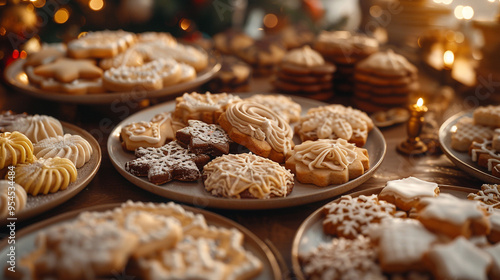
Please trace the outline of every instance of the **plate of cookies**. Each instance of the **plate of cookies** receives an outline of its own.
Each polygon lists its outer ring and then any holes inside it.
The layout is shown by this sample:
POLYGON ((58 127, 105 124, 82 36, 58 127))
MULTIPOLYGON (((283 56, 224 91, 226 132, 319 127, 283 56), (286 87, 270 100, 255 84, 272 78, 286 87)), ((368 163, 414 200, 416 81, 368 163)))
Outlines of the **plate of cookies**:
POLYGON ((439 139, 443 151, 456 166, 470 175, 488 183, 500 183, 500 106, 493 106, 489 106, 479 107, 471 111, 459 113, 453 116, 443 123, 439 131, 439 139))
POLYGON ((0 174, 2 178, 0 182, 0 218, 5 222, 10 219, 24 220, 37 215, 67 201, 86 187, 97 173, 101 162, 101 150, 99 144, 90 133, 74 125, 60 121, 50 116, 40 115, 16 114, 8 110, 0 114, 0 174), (9 201, 16 202, 13 206, 9 201))
POLYGON ((364 112, 337 104, 329 104, 305 98, 275 94, 258 94, 201 93, 186 93, 175 100, 154 106, 132 115, 116 126, 110 135, 107 145, 111 161, 120 174, 135 185, 148 191, 167 198, 197 206, 230 209, 267 209, 297 206, 339 195, 361 184, 370 178, 381 163, 385 155, 386 145, 383 135, 364 112))
POLYGON ((20 279, 46 277, 51 276, 58 279, 133 279, 281 279, 281 272, 275 257, 265 243, 248 230, 235 222, 216 214, 200 209, 176 204, 172 202, 157 204, 127 201, 126 203, 102 205, 67 213, 33 225, 16 233, 16 261, 15 273, 8 269, 9 247, 6 240, 1 244, 2 260, 6 266, 3 271, 7 278, 20 279))
POLYGON ((35 97, 56 101, 87 104, 106 104, 114 102, 123 102, 130 99, 137 100, 161 97, 180 93, 198 86, 209 80, 219 71, 221 66, 216 57, 196 45, 189 45, 180 43, 168 33, 157 32, 133 33, 120 30, 106 30, 102 31, 88 32, 67 44, 57 43, 43 45, 40 51, 31 54, 25 59, 19 59, 7 67, 4 74, 6 82, 18 90, 35 97))
POLYGON ((370 189, 343 196, 323 206, 308 217, 299 228, 294 239, 292 250, 292 260, 293 270, 298 279, 499 279, 500 231, 500 212, 493 206, 499 199, 497 185, 483 185, 481 190, 452 186, 446 186, 410 177, 398 180, 388 181, 385 187, 370 189))

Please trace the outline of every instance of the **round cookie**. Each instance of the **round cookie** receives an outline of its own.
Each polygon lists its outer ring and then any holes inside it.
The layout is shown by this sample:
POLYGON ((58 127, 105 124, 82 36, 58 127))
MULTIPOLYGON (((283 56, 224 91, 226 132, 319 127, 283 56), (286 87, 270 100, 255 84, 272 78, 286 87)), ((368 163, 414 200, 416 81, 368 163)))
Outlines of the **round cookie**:
POLYGON ((14 216, 20 212, 25 208, 27 201, 27 194, 23 187, 18 184, 13 182, 9 180, 0 180, 0 218, 5 219, 10 216, 14 216), (9 210, 9 205, 11 205, 14 201, 15 211, 9 210))
POLYGON ((225 112, 219 117, 219 123, 233 141, 246 147, 255 154, 269 158, 279 163, 284 162, 286 156, 292 149, 294 145, 293 140, 293 131, 287 122, 276 113, 267 107, 258 103, 248 102, 239 102, 229 106, 225 112))
POLYGON ((286 161, 285 166, 295 174, 298 181, 307 184, 313 184, 317 186, 323 187, 334 184, 342 184, 360 176, 366 172, 369 168, 369 160, 368 153, 366 149, 359 148, 343 139, 332 140, 330 139, 320 139, 315 141, 307 141, 295 146, 286 161))
POLYGON ((78 135, 65 134, 64 136, 57 136, 44 139, 34 144, 34 155, 38 158, 56 158, 54 157, 66 158, 72 161, 76 168, 80 168, 84 166, 85 163, 89 161, 93 153, 93 149, 89 142, 82 137, 78 135))
POLYGON ((16 165, 27 162, 32 162, 35 158, 33 154, 33 145, 31 141, 23 134, 19 132, 15 131, 11 133, 10 132, 0 133, 0 170, 11 165, 17 166, 16 165))
POLYGON ((59 120, 49 116, 43 115, 34 115, 23 118, 18 119, 10 125, 5 128, 5 130, 10 132, 17 131, 22 133, 28 137, 32 141, 30 142, 36 143, 44 139, 57 136, 61 136, 64 135, 62 125, 59 120))
POLYGON ((302 110, 300 104, 293 101, 290 97, 282 95, 273 95, 257 94, 245 99, 245 101, 258 103, 268 107, 275 112, 289 123, 297 122, 300 118, 302 110))
POLYGON ((377 40, 361 34, 353 34, 347 31, 322 31, 318 36, 314 44, 315 49, 328 59, 332 59, 335 63, 352 64, 369 55, 377 51, 379 47, 377 40))
POLYGON ((283 45, 281 41, 272 37, 259 40, 255 42, 251 45, 245 48, 236 51, 236 55, 244 61, 252 66, 254 70, 253 74, 262 75, 267 75, 273 73, 276 65, 281 61, 285 54, 286 50, 283 45))
POLYGON ((250 77, 251 79, 252 68, 246 63, 234 56, 222 56, 221 63, 221 68, 216 77, 209 82, 208 86, 211 91, 218 92, 231 92, 244 91, 248 88, 250 77))
POLYGON ((70 183, 76 181, 77 175, 77 169, 71 160, 64 158, 54 157, 56 158, 44 158, 38 159, 31 163, 25 163, 21 164, 16 167, 16 173, 15 182, 22 186, 26 191, 28 193, 34 196, 41 194, 55 193, 55 192, 66 189, 70 183))
POLYGON ((224 155, 215 159, 206 165, 203 170, 203 179, 206 190, 213 195, 230 198, 243 198, 266 199, 277 197, 285 197, 291 193, 294 184, 293 175, 290 171, 281 166, 277 163, 268 159, 249 153, 235 154, 224 155))
POLYGON ((378 52, 371 55, 367 58, 359 62, 356 66, 356 72, 362 74, 366 74, 371 76, 375 76, 383 78, 389 78, 412 77, 418 74, 418 69, 412 64, 403 56, 395 53, 393 50, 389 49, 390 50, 378 52))

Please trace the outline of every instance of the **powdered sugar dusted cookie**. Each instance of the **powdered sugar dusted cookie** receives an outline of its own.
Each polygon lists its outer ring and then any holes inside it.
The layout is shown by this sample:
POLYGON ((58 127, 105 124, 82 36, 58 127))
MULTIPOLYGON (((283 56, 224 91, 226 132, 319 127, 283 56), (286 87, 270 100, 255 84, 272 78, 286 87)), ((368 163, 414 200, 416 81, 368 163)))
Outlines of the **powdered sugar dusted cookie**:
POLYGON ((206 123, 213 124, 217 124, 219 117, 225 110, 231 104, 241 101, 240 97, 225 93, 213 94, 209 92, 204 93, 191 92, 193 93, 185 93, 180 97, 176 97, 176 107, 173 116, 186 124, 191 119, 200 120, 206 123))
POLYGON ((81 168, 85 163, 89 161, 93 153, 93 149, 89 142, 82 137, 78 135, 65 134, 64 136, 59 136, 47 138, 34 144, 34 155, 38 158, 51 158, 58 157, 70 159, 75 164, 76 168, 81 168))
POLYGON ((436 183, 424 181, 413 177, 409 177, 404 179, 388 181, 386 185, 382 190, 378 196, 381 199, 394 204, 401 210, 408 211, 417 204, 420 198, 425 197, 433 197, 438 196, 440 191, 438 186, 436 183))
POLYGON ((249 153, 237 154, 224 155, 215 159, 206 165, 203 170, 203 176, 205 189, 213 195, 231 198, 250 198, 267 199, 275 197, 286 197, 292 190, 294 185, 293 174, 288 170, 271 160, 249 153))
POLYGON ((136 39, 135 34, 121 30, 112 31, 108 30, 103 31, 89 32, 85 35, 68 43, 68 56, 76 58, 105 58, 114 56, 121 52, 122 52, 134 43, 136 39))
POLYGON ((459 120, 456 125, 456 131, 452 134, 451 139, 451 147, 456 150, 461 152, 468 151, 473 141, 480 141, 483 139, 491 139, 493 136, 493 130, 488 127, 474 124, 473 119, 468 117, 464 117, 459 120))
POLYGON ((380 264, 384 272, 404 272, 414 270, 423 270, 423 259, 424 253, 428 251, 435 242, 436 244, 439 240, 438 236, 426 229, 418 220, 410 219, 396 219, 387 219, 383 221, 378 225, 373 226, 369 231, 369 236, 379 248, 379 258, 380 264))
POLYGON ((500 209, 500 186, 496 184, 483 184, 480 190, 476 193, 472 193, 468 194, 467 199, 472 200, 478 201, 485 205, 489 210, 489 212, 493 212, 493 209, 500 209))
POLYGON ((17 131, 22 133, 28 137, 33 143, 37 143, 37 142, 47 138, 64 135, 62 125, 59 120, 49 116, 43 115, 34 115, 23 118, 18 119, 10 125, 5 128, 6 131, 17 131))
POLYGON ((12 133, 8 132, 0 133, 0 170, 9 166, 10 164, 15 166, 19 164, 28 162, 32 162, 35 158, 33 154, 33 145, 31 141, 23 134, 16 131, 12 133))
POLYGON ((201 177, 200 168, 206 164, 210 159, 208 155, 197 155, 190 152, 186 149, 179 145, 177 141, 173 141, 159 148, 152 147, 146 148, 139 147, 135 152, 137 159, 130 161, 125 164, 125 169, 132 174, 136 176, 147 176, 150 182, 158 185, 163 184, 172 180, 187 181, 196 181, 201 177))
POLYGON ((307 279, 366 279, 381 280, 386 279, 381 270, 377 262, 378 254, 378 248, 371 245, 369 238, 359 235, 355 239, 335 238, 330 242, 322 244, 313 250, 309 252, 299 256, 302 265, 303 271, 307 279))
POLYGON ((8 110, 10 111, 2 111, 0 114, 0 133, 1 133, 5 132, 5 128, 8 126, 12 125, 17 119, 24 118, 28 116, 28 114, 26 113, 17 114, 12 111, 8 110))
POLYGON ((189 120, 188 122, 189 126, 181 129, 176 132, 176 139, 185 146, 187 146, 189 151, 198 154, 207 154, 214 157, 229 153, 230 144, 233 142, 219 125, 209 124, 196 120, 189 120))
POLYGON ((473 115, 474 123, 480 125, 486 126, 494 128, 500 128, 500 106, 488 105, 489 106, 484 106, 476 108, 474 111, 473 115))
POLYGON ((370 224, 379 223, 385 219, 392 218, 395 216, 404 216, 404 213, 396 211, 395 205, 388 203, 384 201, 378 200, 377 195, 366 196, 364 195, 354 198, 349 195, 343 195, 338 202, 333 202, 326 205, 323 210, 326 215, 326 217, 323 223, 323 229, 325 233, 342 237, 353 239, 360 234, 367 235, 370 224))
POLYGON ((321 139, 314 141, 307 141, 294 147, 286 161, 285 166, 291 170, 297 176, 297 180, 303 183, 311 183, 322 187, 334 184, 341 184, 360 176, 369 169, 369 159, 367 149, 359 148, 343 139, 331 140, 333 139, 321 139))
POLYGON ((34 196, 41 194, 55 193, 55 192, 66 189, 70 183, 76 181, 77 175, 77 170, 73 162, 68 159, 56 157, 54 158, 41 158, 31 163, 25 163, 21 164, 16 167, 16 173, 15 182, 22 186, 26 191, 28 193, 34 196))
POLYGON ((289 124, 276 113, 267 107, 257 103, 247 102, 239 102, 228 106, 227 110, 219 117, 219 123, 233 141, 246 147, 252 152, 258 155, 269 158, 279 163, 283 163, 288 153, 290 153, 294 145, 293 140, 293 132, 289 124))
POLYGON ((297 122, 300 118, 301 112, 301 105, 293 101, 290 97, 282 95, 271 95, 257 94, 243 100, 261 104, 268 107, 275 112, 289 123, 297 122))
POLYGON ((450 243, 446 244, 441 244, 433 246, 425 256, 425 259, 428 266, 436 279, 475 279, 479 280, 484 279, 488 279, 487 272, 492 263, 492 260, 488 253, 485 252, 478 248, 469 241, 463 237, 459 237, 450 243))
POLYGON ((9 217, 14 217, 24 209, 26 205, 27 201, 27 194, 23 187, 18 184, 13 182, 9 180, 0 180, 0 218, 5 219, 9 217), (10 211, 9 206, 12 206, 13 201, 16 209, 10 211))
POLYGON ((475 201, 456 199, 452 199, 448 197, 439 196, 434 198, 421 198, 417 206, 418 215, 417 219, 421 221, 424 226, 431 231, 444 234, 452 238, 463 236, 467 238, 473 235, 484 235, 490 232, 491 226, 487 217, 486 210, 480 206, 479 202, 475 201))

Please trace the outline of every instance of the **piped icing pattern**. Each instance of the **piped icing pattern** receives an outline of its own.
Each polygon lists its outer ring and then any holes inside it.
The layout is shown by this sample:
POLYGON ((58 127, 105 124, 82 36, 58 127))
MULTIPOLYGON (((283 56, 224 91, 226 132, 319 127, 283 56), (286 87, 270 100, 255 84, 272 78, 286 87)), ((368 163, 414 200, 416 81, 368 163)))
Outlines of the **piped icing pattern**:
POLYGON ((291 50, 284 56, 282 61, 285 62, 290 63, 301 66, 310 67, 320 66, 325 64, 325 60, 323 58, 320 53, 312 49, 307 45, 303 47, 291 50))
POLYGON ((27 163, 21 164, 16 167, 16 173, 15 182, 22 186, 26 191, 28 193, 34 196, 42 194, 54 193, 61 190, 65 190, 71 182, 75 182, 77 178, 77 169, 71 160, 64 158, 54 157, 56 158, 44 158, 38 159, 32 163, 27 163))
POLYGON ((239 102, 228 107, 226 111, 226 118, 232 126, 242 133, 262 141, 266 141, 271 147, 275 151, 286 155, 293 148, 293 131, 287 122, 266 106, 257 103, 249 102, 239 102))
POLYGON ((477 162, 480 166, 487 167, 488 171, 492 171, 493 167, 500 164, 500 151, 493 149, 491 140, 484 139, 480 142, 475 142, 475 141, 471 144, 470 151, 471 158, 473 162, 477 162))
POLYGON ((480 190, 476 193, 471 193, 466 197, 470 200, 478 201, 482 203, 482 204, 486 206, 489 212, 493 212, 493 209, 500 209, 500 186, 496 184, 483 184, 480 190))
POLYGON ((23 187, 18 184, 8 180, 0 180, 0 218, 4 219, 8 217, 12 217, 19 213, 25 208, 27 201, 27 194, 23 187), (9 211, 9 203, 14 202, 15 211, 9 211), (13 196, 13 200, 9 199, 13 196), (11 194, 14 193, 14 195, 11 194))
POLYGON ((33 150, 34 150, 32 142, 23 134, 19 132, 15 131, 11 133, 10 132, 0 133, 0 170, 10 165, 16 165, 27 162, 31 162, 35 159, 34 157, 33 150))
POLYGON ((1 133, 5 132, 5 128, 8 126, 12 125, 17 119, 24 118, 28 116, 26 113, 18 114, 15 113, 11 111, 5 111, 0 114, 0 133, 1 133))
POLYGON ((293 101, 290 97, 282 95, 273 95, 255 94, 250 97, 245 99, 245 101, 253 102, 261 104, 269 108, 275 112, 289 123, 295 122, 299 120, 302 110, 301 105, 293 101))
POLYGON ((347 142, 345 139, 339 139, 339 141, 322 139, 315 141, 307 141, 294 147, 294 153, 292 157, 308 167, 310 171, 317 169, 344 170, 357 159, 358 155, 356 151, 356 146, 347 142))
POLYGON ((44 139, 57 136, 61 136, 64 135, 62 125, 59 120, 49 116, 43 115, 34 115, 24 118, 20 118, 15 121, 11 125, 7 126, 5 130, 10 132, 17 131, 22 133, 28 137, 32 142, 32 143, 36 143, 44 139))
POLYGON ((231 94, 223 93, 213 94, 209 92, 203 93, 191 92, 193 93, 185 93, 180 97, 176 98, 176 106, 173 117, 180 120, 187 125, 188 120, 192 119, 199 120, 212 124, 217 123, 218 118, 222 112, 224 112, 228 105, 241 101, 239 97, 231 94))
POLYGON ((389 49, 390 50, 377 52, 371 55, 367 58, 359 62, 356 66, 357 68, 369 71, 375 71, 376 74, 382 72, 389 75, 394 76, 404 76, 416 74, 418 71, 416 67, 412 64, 403 56, 395 53, 393 50, 389 49))
POLYGON ((414 177, 409 177, 404 179, 388 181, 386 185, 379 194, 379 198, 394 204, 399 208, 405 211, 409 210, 413 207, 415 207, 421 197, 435 197, 439 195, 440 191, 438 184, 431 182, 424 181, 414 177))
POLYGON ((307 279, 365 279, 382 280, 387 278, 383 274, 381 269, 377 262, 377 258, 379 253, 378 249, 370 244, 370 239, 359 234, 355 239, 336 238, 329 242, 323 244, 311 251, 299 256, 302 264, 303 271, 307 279))
POLYGON ((56 158, 54 157, 66 158, 72 161, 76 168, 81 168, 85 163, 89 161, 93 153, 93 149, 89 142, 82 137, 78 135, 65 134, 64 136, 58 136, 45 139, 34 144, 34 153, 37 158, 56 158))
POLYGON ((203 170, 203 174, 205 189, 213 195, 231 198, 239 198, 246 197, 262 199, 268 199, 274 197, 285 197, 291 192, 294 182, 292 173, 277 163, 268 159, 249 153, 242 154, 231 154, 222 156, 215 159, 206 165, 203 170))

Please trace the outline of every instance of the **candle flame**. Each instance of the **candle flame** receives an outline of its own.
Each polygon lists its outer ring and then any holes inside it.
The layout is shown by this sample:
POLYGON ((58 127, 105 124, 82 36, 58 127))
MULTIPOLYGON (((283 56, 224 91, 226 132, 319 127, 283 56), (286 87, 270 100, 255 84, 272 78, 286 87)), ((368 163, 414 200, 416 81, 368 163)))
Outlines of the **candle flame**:
POLYGON ((424 103, 423 98, 419 98, 416 105, 419 107, 423 106, 424 103))
POLYGON ((454 53, 450 50, 448 50, 444 52, 443 59, 445 65, 447 66, 451 66, 453 64, 454 60, 454 53))

